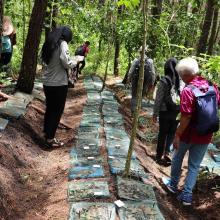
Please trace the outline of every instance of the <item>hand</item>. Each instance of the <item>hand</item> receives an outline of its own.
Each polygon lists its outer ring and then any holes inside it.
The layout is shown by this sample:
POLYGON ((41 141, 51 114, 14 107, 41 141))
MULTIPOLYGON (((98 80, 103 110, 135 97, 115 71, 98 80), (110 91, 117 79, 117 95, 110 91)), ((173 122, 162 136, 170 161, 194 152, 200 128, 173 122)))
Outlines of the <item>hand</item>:
POLYGON ((173 146, 175 150, 176 148, 176 151, 179 147, 180 142, 180 138, 179 135, 175 135, 175 137, 173 141, 173 146))

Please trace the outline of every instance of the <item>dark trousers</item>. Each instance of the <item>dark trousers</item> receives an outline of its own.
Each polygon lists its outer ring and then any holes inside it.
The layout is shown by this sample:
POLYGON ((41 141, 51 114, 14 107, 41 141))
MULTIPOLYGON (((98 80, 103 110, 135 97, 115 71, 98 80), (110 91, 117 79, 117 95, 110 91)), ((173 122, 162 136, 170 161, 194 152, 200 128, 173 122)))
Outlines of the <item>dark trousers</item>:
POLYGON ((157 153, 156 158, 160 160, 164 153, 169 153, 170 151, 170 145, 172 144, 175 134, 177 126, 179 121, 176 120, 177 112, 171 112, 165 111, 159 113, 159 130, 157 146, 157 153))
POLYGON ((51 139, 55 137, 55 134, 59 123, 63 112, 64 110, 66 100, 68 88, 68 86, 44 86, 44 91, 46 99, 46 110, 44 120, 44 130, 47 139, 51 139))
POLYGON ((85 58, 84 60, 79 62, 77 65, 77 69, 80 74, 81 72, 81 71, 85 66, 85 58))
POLYGON ((0 61, 1 65, 6 65, 11 61, 12 53, 2 53, 1 56, 0 61))

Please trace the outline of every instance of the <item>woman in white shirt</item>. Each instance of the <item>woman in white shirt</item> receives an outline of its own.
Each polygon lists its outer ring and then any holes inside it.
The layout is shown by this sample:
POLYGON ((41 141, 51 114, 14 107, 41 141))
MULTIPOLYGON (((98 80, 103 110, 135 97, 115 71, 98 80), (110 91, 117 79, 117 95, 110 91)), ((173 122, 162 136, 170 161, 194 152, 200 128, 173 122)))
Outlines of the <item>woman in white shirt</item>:
POLYGON ((72 32, 69 27, 65 26, 61 26, 56 28, 51 32, 49 34, 43 46, 42 51, 42 60, 45 65, 43 79, 44 91, 46 99, 46 110, 44 120, 44 132, 47 146, 52 147, 58 147, 64 144, 55 138, 55 134, 60 120, 64 109, 67 95, 68 87, 68 69, 74 67, 78 64, 70 59, 68 44, 72 39, 72 32))

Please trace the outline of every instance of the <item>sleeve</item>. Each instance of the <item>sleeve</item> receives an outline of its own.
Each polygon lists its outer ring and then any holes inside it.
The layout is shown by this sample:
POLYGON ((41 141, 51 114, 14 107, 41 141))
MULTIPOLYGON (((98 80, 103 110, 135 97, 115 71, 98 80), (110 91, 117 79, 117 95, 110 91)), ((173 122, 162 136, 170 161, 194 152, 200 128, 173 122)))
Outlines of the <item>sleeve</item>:
POLYGON ((74 68, 77 64, 77 62, 72 60, 71 60, 69 51, 67 42, 66 41, 62 41, 60 47, 60 59, 62 64, 65 69, 74 68))
POLYGON ((152 73, 152 85, 154 85, 156 77, 155 66, 154 68, 153 60, 151 59, 149 59, 150 66, 152 73))
POLYGON ((217 98, 218 104, 219 107, 220 105, 220 96, 219 89, 215 84, 214 86, 217 98))
POLYGON ((154 116, 158 116, 159 114, 159 112, 161 108, 161 106, 163 102, 166 92, 166 84, 164 82, 160 81, 157 91, 156 95, 155 102, 153 110, 153 114, 154 116))
POLYGON ((186 87, 182 90, 180 100, 180 112, 184 114, 192 114, 195 110, 195 97, 191 89, 191 88, 186 87))
POLYGON ((133 73, 135 69, 136 63, 138 59, 136 57, 132 62, 131 66, 128 73, 128 79, 130 80, 133 73))

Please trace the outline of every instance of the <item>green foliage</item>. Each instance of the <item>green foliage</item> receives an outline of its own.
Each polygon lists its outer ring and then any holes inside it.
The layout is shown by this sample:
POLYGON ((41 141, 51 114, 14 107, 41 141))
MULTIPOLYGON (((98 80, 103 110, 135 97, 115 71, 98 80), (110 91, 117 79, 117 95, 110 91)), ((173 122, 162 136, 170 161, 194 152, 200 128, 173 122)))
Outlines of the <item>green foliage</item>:
MULTIPOLYGON (((91 49, 87 59, 87 64, 84 72, 91 73, 97 72, 101 74, 105 72, 105 65, 107 61, 108 45, 111 45, 110 50, 110 60, 108 72, 113 73, 114 47, 114 41, 116 33, 120 40, 120 74, 124 75, 127 70, 128 62, 136 56, 136 50, 140 47, 143 34, 143 24, 139 7, 140 5, 140 0, 128 0, 108 1, 102 6, 98 5, 99 0, 73 0, 69 1, 63 0, 55 1, 54 6, 58 7, 58 14, 55 20, 58 25, 69 25, 73 31, 73 42, 70 46, 72 55, 76 48, 86 40, 91 42, 91 49), (119 16, 118 12, 118 8, 122 6, 123 10, 119 16)), ((198 10, 198 14, 186 9, 191 2, 192 8, 196 8, 204 1, 200 0, 188 0, 181 1, 177 4, 171 4, 170 1, 163 1, 162 12, 159 17, 152 16, 151 11, 152 4, 148 7, 148 22, 147 44, 150 48, 149 56, 153 58, 158 73, 163 75, 163 66, 165 61, 170 57, 175 57, 178 59, 188 56, 192 56, 196 54, 196 47, 200 33, 200 28, 204 13, 204 9, 198 10)), ((28 24, 34 0, 24 0, 20 1, 8 0, 5 3, 5 14, 10 16, 17 31, 17 44, 14 48, 11 66, 13 73, 19 72, 23 50, 23 40, 26 36, 28 29, 28 24)), ((204 56, 199 58, 202 74, 219 83, 219 75, 220 71, 219 56, 208 56, 204 56)), ((216 43, 215 49, 217 55, 220 48, 216 43)), ((41 45, 45 39, 43 35, 41 45)))
POLYGON ((140 1, 141 0, 119 0, 118 2, 118 6, 126 5, 124 6, 129 9, 133 9, 137 6, 139 5, 140 1))

